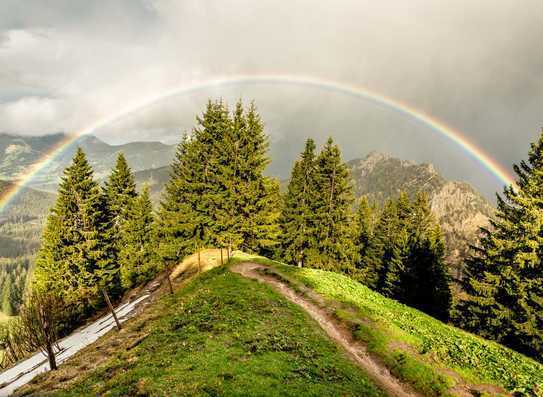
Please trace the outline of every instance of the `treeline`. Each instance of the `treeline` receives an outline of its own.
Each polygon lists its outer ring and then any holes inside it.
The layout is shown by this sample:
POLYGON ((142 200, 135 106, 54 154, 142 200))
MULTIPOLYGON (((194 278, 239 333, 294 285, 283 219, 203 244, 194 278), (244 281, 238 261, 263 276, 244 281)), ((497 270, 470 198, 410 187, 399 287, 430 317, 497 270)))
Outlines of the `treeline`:
POLYGON ((418 195, 413 201, 403 192, 395 199, 388 200, 382 209, 362 198, 356 207, 349 170, 342 160, 339 148, 330 138, 318 155, 313 140, 309 139, 302 154, 294 166, 285 197, 281 217, 281 240, 276 256, 290 264, 344 272, 385 295, 420 309, 442 320, 448 320, 451 301, 449 277, 444 261, 444 244, 441 230, 430 209, 428 198, 425 194, 418 195))
POLYGON ((278 219, 280 202, 278 181, 262 175, 270 161, 267 154, 269 145, 262 121, 253 103, 246 110, 239 101, 231 113, 223 101, 208 103, 203 115, 197 118, 197 124, 190 135, 184 135, 177 149, 170 176, 158 211, 157 234, 157 251, 161 259, 167 263, 176 263, 185 256, 202 247, 228 247, 270 255, 276 247, 279 233, 278 219))
POLYGON ((455 316, 455 323, 468 330, 497 341, 516 350, 543 362, 543 133, 538 141, 531 145, 527 160, 513 167, 517 177, 516 186, 509 186, 504 189, 503 196, 498 195, 498 209, 490 227, 481 229, 481 237, 479 243, 472 247, 472 253, 466 264, 467 274, 463 281, 464 298, 458 306, 455 316))
POLYGON ((20 257, 16 258, 0 258, 0 289, 1 293, 0 300, 0 308, 2 312, 8 316, 13 316, 17 314, 22 303, 27 280, 27 276, 30 268, 31 261, 31 257, 20 257))
POLYGON ((94 179, 93 171, 82 150, 78 148, 72 163, 65 171, 59 186, 57 200, 48 217, 43 235, 41 248, 38 252, 32 283, 33 294, 51 294, 61 299, 68 314, 66 320, 69 325, 87 316, 104 305, 105 293, 114 299, 130 288, 153 277, 160 267, 152 249, 154 217, 148 191, 145 187, 141 193, 137 192, 133 174, 122 153, 118 156, 116 165, 102 188, 94 179))
POLYGON ((58 338, 72 329, 84 319, 104 306, 107 301, 118 298, 127 290, 152 278, 161 268, 152 246, 155 221, 147 187, 140 194, 136 190, 134 177, 123 155, 119 154, 116 165, 103 187, 94 180, 93 171, 82 150, 78 149, 70 166, 65 170, 59 188, 56 202, 47 219, 31 282, 24 294, 23 304, 19 308, 19 316, 0 327, 0 343, 3 349, 2 366, 15 362, 27 354, 38 349, 46 353, 51 369, 56 369, 55 343, 58 338))
POLYGON ((22 302, 28 276, 31 272, 34 261, 35 254, 39 248, 42 225, 42 219, 32 214, 37 210, 29 208, 29 199, 19 200, 5 211, 6 218, 0 219, 0 310, 9 316, 16 315, 22 302))

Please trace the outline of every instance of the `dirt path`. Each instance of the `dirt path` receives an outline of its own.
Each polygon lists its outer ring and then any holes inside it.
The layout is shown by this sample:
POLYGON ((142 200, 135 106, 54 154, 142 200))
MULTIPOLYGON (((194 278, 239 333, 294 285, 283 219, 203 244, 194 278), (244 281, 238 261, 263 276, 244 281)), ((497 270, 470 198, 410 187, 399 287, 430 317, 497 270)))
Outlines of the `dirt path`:
POLYGON ((353 339, 351 332, 345 328, 342 324, 325 310, 320 307, 307 298, 299 294, 292 289, 285 283, 272 276, 262 274, 259 270, 266 269, 269 267, 263 265, 249 262, 245 262, 232 266, 231 270, 246 277, 260 281, 268 284, 292 302, 303 308, 321 327, 328 335, 333 340, 346 351, 348 355, 358 366, 364 370, 376 384, 390 396, 401 397, 408 397, 420 396, 409 387, 394 377, 386 367, 368 354, 367 350, 363 344, 353 339))

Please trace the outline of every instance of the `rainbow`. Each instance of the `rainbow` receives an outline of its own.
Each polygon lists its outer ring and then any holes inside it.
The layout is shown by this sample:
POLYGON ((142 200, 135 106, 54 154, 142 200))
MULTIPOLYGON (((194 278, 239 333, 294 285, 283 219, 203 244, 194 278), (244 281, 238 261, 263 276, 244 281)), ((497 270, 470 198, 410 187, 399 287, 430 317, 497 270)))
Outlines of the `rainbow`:
POLYGON ((131 103, 100 119, 80 130, 68 135, 37 162, 26 169, 24 173, 17 182, 12 184, 2 192, 0 199, 0 213, 12 202, 17 195, 33 178, 37 174, 80 137, 125 118, 163 100, 180 95, 185 95, 206 89, 243 84, 271 84, 290 85, 320 89, 350 96, 357 99, 367 100, 393 110, 417 121, 461 147, 466 153, 494 175, 500 182, 506 185, 515 185, 514 179, 506 169, 483 150, 470 141, 465 135, 426 113, 400 101, 363 87, 345 84, 335 81, 311 77, 286 75, 236 75, 194 82, 165 90, 156 95, 149 96, 131 103))

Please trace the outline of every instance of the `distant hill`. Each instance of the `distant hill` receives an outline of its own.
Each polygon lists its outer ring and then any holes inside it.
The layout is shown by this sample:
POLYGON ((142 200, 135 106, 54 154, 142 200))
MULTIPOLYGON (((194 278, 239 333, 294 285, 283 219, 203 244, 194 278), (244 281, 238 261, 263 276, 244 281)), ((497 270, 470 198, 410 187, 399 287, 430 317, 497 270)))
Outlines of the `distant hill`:
MULTIPOLYGON (((88 157, 98 179, 104 178, 110 171, 115 162, 116 157, 119 152, 123 152, 134 171, 145 170, 169 165, 175 152, 175 146, 163 144, 159 142, 132 142, 121 145, 110 145, 94 136, 84 136, 65 150, 59 158, 54 160, 37 175, 32 184, 43 189, 54 191, 64 169, 70 162, 78 146, 82 147, 88 157)), ((60 133, 38 137, 30 137, 5 134, 0 134, 0 179, 9 180, 18 179, 26 168, 40 159, 46 153, 66 137, 60 133)))
POLYGON ((449 181, 439 174, 431 164, 419 164, 409 161, 401 160, 385 154, 373 152, 363 159, 350 160, 348 164, 352 171, 355 189, 357 196, 367 195, 370 199, 382 204, 388 197, 396 197, 400 191, 405 191, 412 197, 419 191, 428 192, 432 210, 439 220, 445 236, 449 254, 447 261, 454 269, 453 276, 461 277, 461 260, 466 254, 469 244, 476 241, 476 236, 480 227, 488 224, 488 220, 494 213, 494 207, 475 189, 467 183, 455 181, 449 181))
MULTIPOLYGON (((23 188, 18 192, 13 201, 0 215, 0 292, 5 292, 4 286, 7 280, 11 280, 12 306, 15 311, 21 302, 21 295, 18 291, 23 291, 26 282, 26 278, 32 268, 35 254, 39 247, 44 221, 50 207, 54 202, 56 195, 27 188, 23 188)), ((5 190, 13 188, 13 182, 0 181, 0 196, 5 190)))
MULTIPOLYGON (((14 258, 31 255, 35 252, 39 244, 39 239, 45 218, 49 208, 53 205, 55 198, 55 194, 35 190, 30 188, 23 188, 17 195, 13 201, 0 216, 0 263, 3 259, 10 258, 14 258)), ((11 187, 13 183, 0 180, 0 194, 11 187)))
POLYGON ((65 138, 65 134, 59 133, 43 136, 32 137, 14 135, 5 133, 0 133, 0 179, 7 180, 15 180, 19 178, 22 172, 35 162, 51 149, 65 138))
POLYGON ((147 184, 149 186, 151 197, 154 202, 158 202, 161 193, 169 179, 171 167, 169 165, 163 167, 140 171, 135 173, 135 179, 138 186, 142 186, 143 184, 147 184))
MULTIPOLYGON (((21 218, 30 219, 36 219, 43 218, 52 204, 53 204, 56 196, 55 194, 27 187, 23 187, 18 193, 2 214, 0 214, 1 223, 21 218)), ((12 188, 15 182, 0 180, 0 196, 7 190, 12 188)))

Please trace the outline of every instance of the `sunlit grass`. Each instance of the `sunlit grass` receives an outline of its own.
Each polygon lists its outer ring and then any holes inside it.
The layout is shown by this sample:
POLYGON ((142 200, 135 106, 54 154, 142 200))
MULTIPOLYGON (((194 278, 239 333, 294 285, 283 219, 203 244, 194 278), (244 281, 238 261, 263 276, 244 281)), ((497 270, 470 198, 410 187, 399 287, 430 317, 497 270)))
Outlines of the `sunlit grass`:
MULTIPOLYGON (((82 396, 106 394, 112 396, 137 395, 163 395, 308 396, 383 396, 366 377, 327 337, 306 313, 277 294, 271 288, 228 271, 226 267, 220 267, 203 274, 173 296, 165 296, 150 309, 155 317, 144 323, 134 321, 128 325, 137 328, 140 334, 149 335, 134 349, 120 348, 103 364, 85 374, 80 374, 68 384, 49 394, 61 396, 82 396)), ((28 389, 39 395, 47 394, 37 383, 28 389)))
MULTIPOLYGON (((543 396, 543 365, 535 361, 494 342, 488 341, 441 322, 419 311, 384 297, 346 276, 336 273, 284 265, 259 257, 251 257, 250 260, 269 264, 288 281, 305 285, 331 301, 341 302, 344 306, 336 310, 336 315, 351 325, 356 337, 367 343, 370 350, 381 358, 397 376, 409 382, 427 395, 444 395, 451 386, 462 378, 463 382, 479 385, 484 390, 486 385, 495 385, 522 395, 543 396)), ((235 260, 248 260, 240 257, 235 260)))

